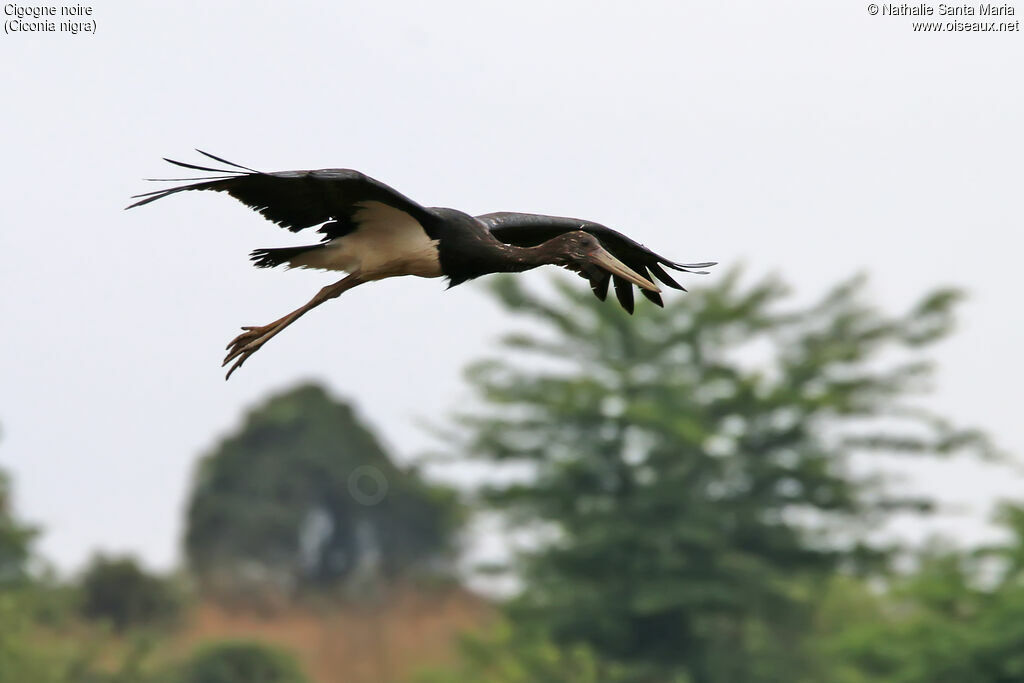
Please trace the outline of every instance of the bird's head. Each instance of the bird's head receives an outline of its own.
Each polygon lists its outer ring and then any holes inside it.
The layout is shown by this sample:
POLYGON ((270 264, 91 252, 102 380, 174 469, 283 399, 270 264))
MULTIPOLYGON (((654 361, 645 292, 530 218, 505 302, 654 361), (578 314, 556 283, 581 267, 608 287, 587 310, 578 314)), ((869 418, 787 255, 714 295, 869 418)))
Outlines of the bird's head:
POLYGON ((603 247, 596 237, 585 231, 579 230, 566 233, 552 240, 557 264, 577 272, 593 282, 602 278, 607 273, 620 277, 644 289, 654 292, 661 292, 660 288, 650 280, 631 269, 610 253, 603 247))

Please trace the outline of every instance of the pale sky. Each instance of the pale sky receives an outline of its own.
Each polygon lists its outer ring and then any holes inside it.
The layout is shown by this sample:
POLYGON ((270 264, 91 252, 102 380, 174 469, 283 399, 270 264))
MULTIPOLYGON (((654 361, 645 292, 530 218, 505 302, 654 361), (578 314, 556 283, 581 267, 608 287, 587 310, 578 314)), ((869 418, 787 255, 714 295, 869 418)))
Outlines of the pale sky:
MULTIPOLYGON (((1024 327, 1021 220, 1024 173, 1024 40, 1021 33, 914 33, 908 17, 870 16, 863 1, 631 2, 189 2, 172 2, 96 2, 96 34, 12 33, 0 36, 0 60, 4 64, 0 295, 0 466, 14 474, 18 513, 46 528, 40 550, 65 571, 79 567, 93 550, 131 551, 158 568, 178 562, 183 502, 196 458, 237 423, 244 408, 300 380, 317 379, 350 400, 400 456, 411 457, 431 443, 416 421, 440 418, 468 397, 460 370, 489 350, 513 322, 471 283, 446 292, 442 282, 404 278, 359 288, 315 311, 266 346, 225 384, 219 359, 240 325, 267 323, 307 300, 331 274, 253 269, 246 258, 250 249, 304 243, 221 194, 183 194, 125 213, 130 195, 155 188, 140 178, 179 175, 159 159, 166 156, 195 162, 194 146, 263 171, 343 166, 363 170, 427 206, 449 206, 473 213, 513 210, 584 217, 615 227, 674 259, 746 264, 753 277, 777 270, 806 298, 862 268, 871 274, 870 296, 894 313, 939 284, 967 288, 960 332, 940 349, 935 406, 959 422, 985 428, 1008 450, 1024 454, 1019 398, 1024 327)), ((981 532, 991 502, 1024 491, 1017 476, 957 465, 920 469, 915 484, 962 508, 941 526, 966 542, 981 532)), ((542 286, 549 272, 522 276, 542 286)))

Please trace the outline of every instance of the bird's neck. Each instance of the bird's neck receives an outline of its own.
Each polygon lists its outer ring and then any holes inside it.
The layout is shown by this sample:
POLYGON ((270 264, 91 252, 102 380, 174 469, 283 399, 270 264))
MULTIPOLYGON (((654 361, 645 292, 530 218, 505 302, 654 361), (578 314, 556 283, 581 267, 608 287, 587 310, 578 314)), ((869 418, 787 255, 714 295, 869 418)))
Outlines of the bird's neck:
POLYGON ((522 247, 514 245, 503 245, 502 267, 498 269, 502 272, 523 272, 544 265, 561 265, 557 255, 548 246, 548 242, 534 247, 522 247))
POLYGON ((543 244, 532 247, 522 247, 514 245, 488 243, 485 248, 473 249, 471 258, 465 258, 467 250, 462 251, 461 258, 448 259, 443 251, 441 255, 442 264, 445 268, 445 272, 453 286, 470 279, 493 273, 514 273, 527 271, 543 265, 559 264, 557 257, 543 244))

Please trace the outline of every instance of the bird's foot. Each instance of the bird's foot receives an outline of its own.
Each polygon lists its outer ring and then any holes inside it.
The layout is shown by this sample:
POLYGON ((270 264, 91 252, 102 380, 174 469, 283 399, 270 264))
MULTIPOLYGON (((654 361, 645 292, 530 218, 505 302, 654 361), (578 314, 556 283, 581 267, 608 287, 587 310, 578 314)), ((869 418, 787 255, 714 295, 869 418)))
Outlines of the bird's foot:
POLYGON ((222 367, 235 360, 225 376, 226 380, 254 353, 262 347, 280 328, 276 323, 264 326, 250 326, 242 327, 243 332, 231 341, 225 349, 229 352, 222 363, 222 367))

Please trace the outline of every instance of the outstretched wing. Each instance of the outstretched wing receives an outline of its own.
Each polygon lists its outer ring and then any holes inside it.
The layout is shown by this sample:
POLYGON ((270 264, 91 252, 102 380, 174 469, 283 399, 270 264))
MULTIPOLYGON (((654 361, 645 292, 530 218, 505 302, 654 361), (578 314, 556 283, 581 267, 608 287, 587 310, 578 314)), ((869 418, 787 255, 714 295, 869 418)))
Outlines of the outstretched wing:
MULTIPOLYGON (((505 243, 523 247, 535 246, 566 232, 581 230, 594 235, 606 250, 634 271, 650 279, 652 275, 669 287, 685 291, 664 269, 668 268, 686 273, 707 274, 701 269, 716 265, 710 262, 684 264, 671 261, 657 254, 623 234, 599 224, 579 219, 509 212, 497 212, 476 217, 486 225, 497 239, 505 243)), ((615 293, 621 305, 632 314, 634 307, 633 285, 624 279, 605 272, 601 278, 591 280, 591 286, 596 296, 602 301, 606 298, 610 279, 614 279, 615 293)), ((659 293, 641 289, 642 294, 661 307, 663 303, 659 293)))
POLYGON ((269 220, 293 232, 319 225, 325 241, 351 233, 357 227, 351 220, 362 204, 375 201, 408 213, 426 227, 426 222, 419 220, 427 213, 426 209, 388 186, 357 171, 346 169, 331 169, 266 173, 247 168, 197 149, 201 154, 229 167, 224 170, 166 159, 169 163, 185 168, 217 174, 194 178, 150 179, 160 181, 189 180, 188 184, 136 195, 133 199, 140 200, 126 208, 138 207, 179 192, 194 190, 207 190, 225 192, 257 211, 269 220))

